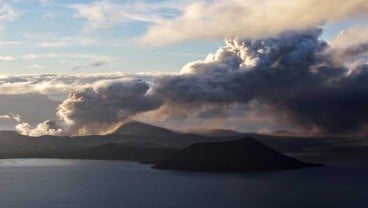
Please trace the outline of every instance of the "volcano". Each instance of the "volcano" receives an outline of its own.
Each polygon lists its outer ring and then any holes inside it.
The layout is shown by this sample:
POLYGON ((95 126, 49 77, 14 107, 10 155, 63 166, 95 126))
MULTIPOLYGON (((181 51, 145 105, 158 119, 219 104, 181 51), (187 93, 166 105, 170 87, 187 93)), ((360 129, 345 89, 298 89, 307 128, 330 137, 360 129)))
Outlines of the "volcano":
POLYGON ((168 159, 155 165, 154 168, 161 169, 183 170, 190 171, 204 171, 213 172, 220 171, 218 172, 229 171, 253 171, 286 169, 307 168, 305 167, 321 166, 317 164, 306 163, 282 154, 272 149, 250 137, 239 140, 222 142, 208 143, 196 143, 177 153, 168 159))

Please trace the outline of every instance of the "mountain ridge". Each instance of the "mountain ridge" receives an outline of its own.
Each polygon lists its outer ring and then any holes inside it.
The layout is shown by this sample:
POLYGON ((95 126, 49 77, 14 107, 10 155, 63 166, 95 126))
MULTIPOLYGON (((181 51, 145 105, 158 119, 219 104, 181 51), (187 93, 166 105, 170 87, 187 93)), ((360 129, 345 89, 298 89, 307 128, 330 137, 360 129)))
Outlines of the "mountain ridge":
POLYGON ((174 134, 175 132, 166 128, 161 127, 137 121, 132 121, 124 123, 122 125, 115 130, 112 134, 117 135, 144 135, 161 134, 165 134, 163 135, 170 134, 174 134))

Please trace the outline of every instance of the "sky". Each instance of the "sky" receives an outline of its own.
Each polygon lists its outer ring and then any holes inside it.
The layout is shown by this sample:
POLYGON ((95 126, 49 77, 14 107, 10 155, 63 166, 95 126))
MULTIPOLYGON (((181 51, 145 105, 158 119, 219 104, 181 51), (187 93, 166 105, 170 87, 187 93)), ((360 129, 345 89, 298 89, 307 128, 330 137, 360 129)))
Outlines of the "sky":
POLYGON ((0 0, 0 99, 0 129, 12 129, 29 136, 52 135, 76 135, 105 134, 112 131, 124 122, 133 119, 175 129, 206 128, 223 128, 241 131, 270 132, 284 129, 307 134, 320 134, 337 135, 366 134, 368 129, 368 114, 365 107, 368 103, 368 2, 364 0, 353 0, 345 2, 334 0, 323 3, 317 0, 139 0, 0 0))
POLYGON ((179 14, 180 6, 182 1, 102 1, 40 0, 3 0, 0 4, 0 22, 1 26, 0 35, 0 58, 1 74, 6 75, 10 74, 59 73, 86 73, 123 71, 127 73, 140 72, 177 72, 181 66, 190 61, 205 57, 209 52, 214 50, 223 44, 222 40, 201 41, 184 44, 176 44, 160 48, 148 46, 142 43, 138 43, 138 39, 151 23, 149 19, 168 18, 179 14), (144 61, 140 60, 143 55, 145 57, 144 61))
MULTIPOLYGON (((158 47, 145 43, 140 43, 139 38, 143 36, 150 26, 161 19, 172 19, 178 16, 189 1, 179 1, 173 0, 169 1, 155 0, 146 1, 112 0, 108 1, 68 0, 2 0, 0 4, 0 66, 2 75, 19 74, 64 73, 88 73, 121 71, 126 73, 149 72, 178 72, 182 66, 189 62, 204 58, 209 53, 223 45, 223 38, 216 38, 205 40, 193 40, 182 43, 175 43, 158 47)), ((340 21, 334 21, 325 25, 325 31, 323 37, 328 40, 340 31, 353 25, 364 22, 365 18, 354 18, 340 21)))

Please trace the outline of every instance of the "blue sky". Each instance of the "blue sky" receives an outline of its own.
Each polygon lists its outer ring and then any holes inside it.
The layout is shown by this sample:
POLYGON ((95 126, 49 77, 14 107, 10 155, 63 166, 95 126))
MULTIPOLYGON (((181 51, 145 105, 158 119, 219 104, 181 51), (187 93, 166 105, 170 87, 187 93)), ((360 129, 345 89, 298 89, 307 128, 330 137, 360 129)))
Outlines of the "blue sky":
MULTIPOLYGON (((196 40, 156 47, 148 46, 137 41, 157 19, 164 18, 168 19, 173 18, 180 14, 181 8, 185 1, 123 1, 53 0, 1 0, 0 5, 0 74, 6 75, 14 74, 71 73, 113 72, 120 71, 128 73, 147 72, 178 72, 183 65, 191 61, 202 59, 208 54, 224 44, 222 39, 196 40), (94 12, 97 7, 105 7, 107 12, 112 14, 99 18, 98 12, 94 12), (121 15, 119 10, 124 10, 125 14, 121 15)), ((325 27, 324 38, 330 39, 338 32, 355 24, 362 23, 365 19, 355 19, 329 23, 325 27)))

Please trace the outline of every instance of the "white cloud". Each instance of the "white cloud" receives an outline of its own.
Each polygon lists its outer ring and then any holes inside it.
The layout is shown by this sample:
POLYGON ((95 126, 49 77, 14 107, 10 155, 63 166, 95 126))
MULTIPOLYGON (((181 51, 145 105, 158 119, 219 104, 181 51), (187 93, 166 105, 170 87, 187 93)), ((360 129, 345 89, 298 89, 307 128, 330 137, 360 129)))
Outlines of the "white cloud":
MULTIPOLYGON (((83 74, 53 74, 27 75, 5 76, 0 76, 0 94, 23 94, 36 93, 46 95, 66 95, 71 92, 87 88, 93 86, 94 83, 102 81, 109 81, 118 80, 124 78, 140 79, 149 81, 153 77, 158 75, 148 74, 135 74, 133 75, 120 72, 114 73, 105 73, 83 74)), ((39 67, 40 65, 36 64, 32 67, 39 67)))
POLYGON ((34 64, 28 67, 31 69, 39 69, 43 68, 43 66, 38 64, 34 64))
POLYGON ((0 119, 10 119, 10 116, 6 114, 7 115, 0 115, 0 119))
POLYGON ((0 56, 0 61, 15 61, 16 59, 14 57, 10 56, 0 56))
MULTIPOLYGON (((351 66, 363 64, 368 64, 368 26, 357 25, 347 29, 340 32, 332 39, 330 43, 331 47, 327 52, 332 54, 334 59, 336 63, 342 63, 346 65, 351 65, 351 66)), ((354 68, 353 66, 349 68, 354 68)))
POLYGON ((0 46, 9 46, 18 45, 22 43, 18 41, 17 41, 0 41, 0 46))
POLYGON ((27 33, 23 35, 26 40, 27 38, 27 42, 31 43, 31 45, 35 47, 48 48, 69 47, 83 46, 87 46, 101 44, 105 44, 107 40, 98 40, 94 38, 83 36, 60 36, 54 33, 27 33))
POLYGON ((213 0, 209 1, 198 1, 185 7, 181 15, 173 19, 158 22, 149 28, 145 35, 140 39, 144 43, 154 45, 161 45, 189 41, 198 40, 221 39, 225 37, 234 38, 234 37, 245 38, 260 38, 277 34, 286 30, 301 29, 318 26, 330 21, 339 21, 351 17, 368 14, 368 1, 364 0, 352 0, 348 1, 334 0, 330 0, 323 3, 319 0, 301 0, 297 1, 293 0, 266 0, 262 1, 256 0, 213 0))
POLYGON ((174 1, 146 2, 142 1, 123 3, 119 4, 106 1, 97 1, 93 3, 85 4, 74 4, 69 7, 75 10, 75 17, 79 18, 83 18, 87 20, 88 24, 86 26, 85 30, 93 30, 107 28, 113 25, 117 24, 131 21, 148 22, 152 23, 155 22, 159 22, 163 21, 166 16, 174 16, 186 1, 178 1, 174 1))
POLYGON ((9 114, 0 115, 0 120, 13 120, 19 123, 22 122, 22 119, 20 115, 18 114, 13 113, 9 113, 9 114))
POLYGON ((43 48, 55 48, 66 47, 68 44, 68 42, 42 42, 41 44, 40 42, 40 47, 43 48))
POLYGON ((39 54, 32 53, 28 54, 21 56, 22 59, 27 60, 43 59, 52 58, 64 58, 79 59, 83 59, 102 60, 109 60, 113 58, 111 58, 106 56, 94 54, 75 54, 67 53, 69 54, 59 53, 41 53, 39 54))
POLYGON ((358 45, 366 43, 368 43, 368 26, 357 25, 347 29, 339 32, 330 42, 330 44, 334 47, 346 48, 351 46, 354 45, 358 45))
POLYGON ((15 20, 19 15, 10 5, 6 3, 2 3, 2 5, 0 7, 0 24, 3 24, 7 22, 15 20))

